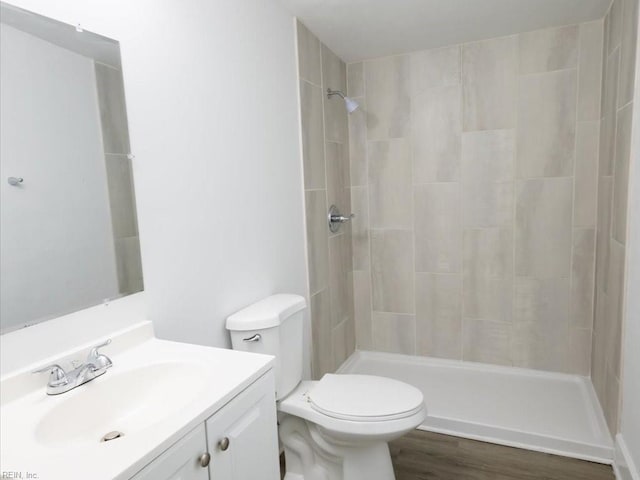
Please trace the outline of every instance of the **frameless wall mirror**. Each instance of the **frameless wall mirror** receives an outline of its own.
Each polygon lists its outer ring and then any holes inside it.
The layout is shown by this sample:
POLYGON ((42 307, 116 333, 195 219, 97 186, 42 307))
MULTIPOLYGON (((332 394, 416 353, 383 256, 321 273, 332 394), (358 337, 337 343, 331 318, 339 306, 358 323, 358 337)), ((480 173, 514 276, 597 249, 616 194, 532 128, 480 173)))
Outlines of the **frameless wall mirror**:
POLYGON ((119 45, 114 40, 0 3, 0 203, 1 293, 0 332, 4 333, 143 290, 139 242, 119 45))

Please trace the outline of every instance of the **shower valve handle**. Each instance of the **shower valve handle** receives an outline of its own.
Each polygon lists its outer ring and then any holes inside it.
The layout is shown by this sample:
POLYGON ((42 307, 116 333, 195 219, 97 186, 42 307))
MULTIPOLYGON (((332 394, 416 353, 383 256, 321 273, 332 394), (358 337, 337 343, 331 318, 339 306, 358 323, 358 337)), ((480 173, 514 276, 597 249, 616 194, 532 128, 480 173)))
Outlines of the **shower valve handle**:
POLYGON ((332 215, 331 218, 331 222, 345 223, 349 221, 356 216, 353 213, 348 216, 340 215, 332 215))
POLYGON ((348 222, 355 217, 355 214, 349 214, 348 216, 342 215, 335 205, 331 205, 328 215, 328 222, 329 228, 332 233, 337 233, 339 230, 341 224, 348 222))

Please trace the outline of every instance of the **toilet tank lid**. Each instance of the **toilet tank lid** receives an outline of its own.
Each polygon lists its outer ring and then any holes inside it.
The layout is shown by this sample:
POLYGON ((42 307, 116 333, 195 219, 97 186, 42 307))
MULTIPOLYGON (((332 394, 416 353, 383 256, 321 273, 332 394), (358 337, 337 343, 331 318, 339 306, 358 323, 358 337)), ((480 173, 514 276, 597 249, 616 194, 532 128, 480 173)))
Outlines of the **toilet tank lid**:
POLYGON ((233 314, 226 319, 226 329, 233 331, 243 331, 263 329, 275 327, 279 325, 290 316, 302 310, 306 307, 306 301, 304 297, 292 294, 276 294, 259 301, 233 314))

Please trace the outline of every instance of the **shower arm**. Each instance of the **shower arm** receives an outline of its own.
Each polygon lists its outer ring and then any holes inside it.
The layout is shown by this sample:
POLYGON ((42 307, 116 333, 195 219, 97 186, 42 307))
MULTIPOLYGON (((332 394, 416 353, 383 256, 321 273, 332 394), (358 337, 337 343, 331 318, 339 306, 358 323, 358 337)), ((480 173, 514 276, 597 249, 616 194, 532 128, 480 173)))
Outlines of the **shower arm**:
POLYGON ((330 88, 328 88, 327 91, 327 97, 330 98, 334 95, 338 95, 339 96, 343 99, 345 99, 346 96, 345 95, 342 91, 338 90, 333 90, 330 88))

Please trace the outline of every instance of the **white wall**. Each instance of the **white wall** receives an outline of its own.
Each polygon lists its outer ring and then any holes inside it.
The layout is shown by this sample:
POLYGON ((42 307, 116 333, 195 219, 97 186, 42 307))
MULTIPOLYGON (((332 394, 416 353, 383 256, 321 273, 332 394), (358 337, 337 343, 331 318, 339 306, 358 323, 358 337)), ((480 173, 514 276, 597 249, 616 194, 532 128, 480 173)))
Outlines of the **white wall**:
POLYGON ((112 38, 120 41, 131 138, 144 274, 150 315, 159 336, 182 341, 221 346, 229 345, 223 318, 236 310, 273 292, 307 293, 304 245, 302 177, 299 145, 296 73, 292 17, 273 0, 194 0, 187 2, 176 0, 88 0, 12 0, 12 4, 112 38))
MULTIPOLYGON (((622 408, 620 423, 620 434, 618 438, 618 447, 625 450, 628 473, 621 480, 631 479, 640 480, 640 49, 638 47, 636 61, 635 92, 634 97, 632 137, 629 190, 627 255, 626 306, 623 337, 622 408)), ((623 476, 627 472, 622 471, 623 476)))
POLYGON ((0 170, 1 217, 0 240, 2 265, 0 286, 2 329, 7 330, 48 317, 61 315, 97 304, 118 294, 115 260, 93 61, 1 23, 0 58, 0 170), (6 180, 8 176, 24 177, 24 184, 18 187, 10 186, 6 180))

